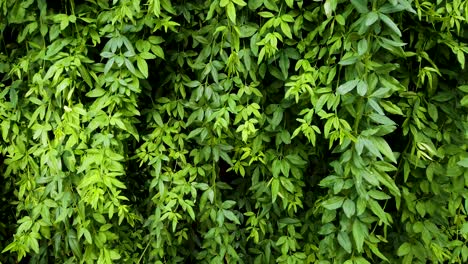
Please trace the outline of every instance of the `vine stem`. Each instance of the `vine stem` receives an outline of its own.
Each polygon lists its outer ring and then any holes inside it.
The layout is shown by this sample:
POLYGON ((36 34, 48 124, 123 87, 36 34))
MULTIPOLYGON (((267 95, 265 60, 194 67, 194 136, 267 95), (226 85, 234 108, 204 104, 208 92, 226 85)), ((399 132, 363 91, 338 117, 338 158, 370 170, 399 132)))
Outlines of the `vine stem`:
POLYGON ((145 253, 149 246, 152 241, 153 238, 151 237, 145 248, 140 257, 137 263, 140 263, 142 259, 145 254, 145 253))

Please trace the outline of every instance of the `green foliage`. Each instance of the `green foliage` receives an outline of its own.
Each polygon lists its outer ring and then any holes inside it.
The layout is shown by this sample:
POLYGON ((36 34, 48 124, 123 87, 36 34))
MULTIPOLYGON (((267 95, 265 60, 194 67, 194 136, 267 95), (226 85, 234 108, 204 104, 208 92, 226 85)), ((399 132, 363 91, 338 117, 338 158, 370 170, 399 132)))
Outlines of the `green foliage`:
POLYGON ((464 58, 468 51, 468 1, 412 0, 332 0, 316 1, 280 0, 216 0, 212 1, 128 0, 47 1, 43 0, 0 0, 0 162, 1 180, 0 262, 11 263, 21 259, 33 263, 380 263, 462 263, 468 261, 468 153, 468 81, 464 58))

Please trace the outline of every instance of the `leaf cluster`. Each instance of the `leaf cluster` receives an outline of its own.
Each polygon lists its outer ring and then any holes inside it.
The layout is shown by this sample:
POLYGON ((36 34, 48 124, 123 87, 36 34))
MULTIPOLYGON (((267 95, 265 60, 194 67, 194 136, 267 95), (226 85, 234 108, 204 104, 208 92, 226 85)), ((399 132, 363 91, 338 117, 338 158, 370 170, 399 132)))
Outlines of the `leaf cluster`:
POLYGON ((468 73, 464 65, 468 47, 468 1, 411 0, 334 0, 312 1, 288 0, 225 0, 203 1, 139 0, 0 1, 0 219, 0 262, 10 263, 23 260, 33 263, 342 263, 462 263, 468 261, 467 187, 468 183, 468 73))

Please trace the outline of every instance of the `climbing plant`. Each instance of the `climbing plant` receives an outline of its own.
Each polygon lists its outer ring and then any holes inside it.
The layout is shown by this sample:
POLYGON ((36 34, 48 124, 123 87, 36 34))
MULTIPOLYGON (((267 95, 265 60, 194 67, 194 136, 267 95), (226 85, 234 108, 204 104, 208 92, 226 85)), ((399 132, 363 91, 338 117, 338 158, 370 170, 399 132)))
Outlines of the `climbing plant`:
POLYGON ((468 261, 468 114, 468 80, 465 59, 468 49, 468 0, 324 0, 320 1, 276 0, 112 0, 75 0, 57 1, 35 0, 0 0, 0 218, 0 263, 60 263, 463 263, 468 261))

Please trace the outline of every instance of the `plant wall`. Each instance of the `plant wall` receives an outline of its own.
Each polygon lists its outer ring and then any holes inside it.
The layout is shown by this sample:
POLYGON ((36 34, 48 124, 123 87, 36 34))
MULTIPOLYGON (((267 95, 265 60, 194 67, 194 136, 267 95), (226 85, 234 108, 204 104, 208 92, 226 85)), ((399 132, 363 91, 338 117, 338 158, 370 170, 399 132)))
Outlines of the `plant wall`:
POLYGON ((321 0, 193 0, 75 0, 57 1, 35 0, 0 0, 0 246, 2 263, 224 263, 466 263, 468 259, 468 153, 468 75, 465 60, 468 49, 468 1, 462 0, 321 0))

